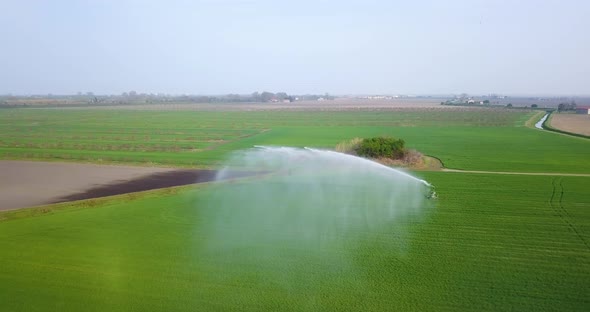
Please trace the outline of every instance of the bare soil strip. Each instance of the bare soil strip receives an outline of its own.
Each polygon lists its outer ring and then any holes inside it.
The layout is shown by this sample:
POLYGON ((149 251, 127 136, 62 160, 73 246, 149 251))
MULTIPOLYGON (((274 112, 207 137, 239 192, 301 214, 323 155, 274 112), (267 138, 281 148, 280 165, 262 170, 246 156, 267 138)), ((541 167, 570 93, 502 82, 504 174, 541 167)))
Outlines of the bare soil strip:
MULTIPOLYGON (((0 210, 8 210, 69 201, 87 199, 156 189, 212 181, 216 176, 216 170, 182 169, 86 164, 78 163, 43 162, 1 160, 0 165, 0 210)), ((227 175, 228 179, 255 175, 251 172, 235 172, 227 175)))
MULTIPOLYGON (((95 198, 131 193, 170 187, 215 181, 217 172, 216 170, 195 170, 177 170, 166 172, 157 173, 130 180, 111 184, 107 184, 83 191, 78 193, 72 194, 55 199, 50 203, 56 203, 95 198)), ((231 179, 251 176, 257 174, 252 172, 235 172, 224 175, 224 179, 231 179)))
POLYGON ((135 179, 157 173, 169 172, 176 169, 166 168, 123 166, 71 163, 24 161, 2 160, 0 164, 0 210, 20 208, 50 203, 54 198, 58 198, 69 194, 81 192, 102 185, 135 179))

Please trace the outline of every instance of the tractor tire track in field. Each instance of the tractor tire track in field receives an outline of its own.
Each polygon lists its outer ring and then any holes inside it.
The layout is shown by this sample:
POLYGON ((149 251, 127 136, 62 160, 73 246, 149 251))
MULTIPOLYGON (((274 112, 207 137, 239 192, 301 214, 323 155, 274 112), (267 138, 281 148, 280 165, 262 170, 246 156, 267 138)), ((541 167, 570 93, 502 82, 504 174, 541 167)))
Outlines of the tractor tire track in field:
POLYGON ((571 220, 571 216, 568 211, 564 208, 563 203, 564 188, 562 182, 563 177, 556 177, 552 179, 552 193, 549 202, 550 207, 551 207, 576 235, 582 242, 589 251, 590 249, 590 245, 571 220))

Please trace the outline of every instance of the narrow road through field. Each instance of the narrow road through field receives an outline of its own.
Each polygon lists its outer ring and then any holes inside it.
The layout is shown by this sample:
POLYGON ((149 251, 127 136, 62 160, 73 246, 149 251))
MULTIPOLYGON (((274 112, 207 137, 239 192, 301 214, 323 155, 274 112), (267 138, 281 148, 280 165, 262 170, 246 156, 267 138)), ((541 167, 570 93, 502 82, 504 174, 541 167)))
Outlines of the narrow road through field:
POLYGON ((522 175, 545 176, 567 176, 586 177, 590 177, 590 174, 582 173, 550 173, 528 172, 513 172, 491 171, 468 170, 450 169, 445 168, 440 171, 447 172, 469 173, 492 174, 517 175, 522 175))

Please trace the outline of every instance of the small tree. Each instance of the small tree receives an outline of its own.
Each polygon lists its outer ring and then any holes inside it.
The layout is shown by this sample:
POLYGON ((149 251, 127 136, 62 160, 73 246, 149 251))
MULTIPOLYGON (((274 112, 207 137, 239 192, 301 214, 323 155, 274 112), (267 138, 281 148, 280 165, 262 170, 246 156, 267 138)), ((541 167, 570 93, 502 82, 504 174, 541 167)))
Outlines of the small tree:
POLYGON ((362 141, 358 146, 356 150, 357 155, 362 156, 374 158, 385 157, 393 159, 398 159, 402 158, 405 154, 405 141, 401 139, 397 139, 389 137, 375 137, 373 138, 367 138, 362 141))
POLYGON ((513 107, 512 103, 508 103, 507 106, 508 108, 512 108, 513 107))

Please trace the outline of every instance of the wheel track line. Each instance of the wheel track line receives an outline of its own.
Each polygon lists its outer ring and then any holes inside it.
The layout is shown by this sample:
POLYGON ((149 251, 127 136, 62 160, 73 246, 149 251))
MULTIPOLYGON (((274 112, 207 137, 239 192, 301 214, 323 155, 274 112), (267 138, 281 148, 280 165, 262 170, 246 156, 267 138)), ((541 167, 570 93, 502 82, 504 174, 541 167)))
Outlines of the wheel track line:
POLYGON ((549 202, 550 207, 557 213, 560 218, 576 235, 581 241, 584 245, 589 252, 590 250, 590 245, 581 234, 576 227, 570 220, 570 216, 568 211, 563 207, 563 198, 564 190, 562 182, 562 177, 556 177, 552 179, 552 193, 549 202), (554 202, 557 193, 558 196, 557 205, 554 202))
POLYGON ((560 209, 566 214, 566 217, 563 217, 564 220, 575 233, 578 237, 583 243, 590 252, 590 245, 583 236, 575 225, 571 220, 569 213, 565 208, 563 205, 563 200, 564 188, 562 182, 563 178, 559 178, 559 185, 561 190, 560 192, 559 201, 558 201, 560 209))
POLYGON ((559 180, 560 193, 559 202, 560 209, 561 208, 567 217, 571 219, 571 215, 570 215, 568 210, 566 210, 563 206, 563 199, 564 193, 563 180, 561 177, 559 180))

